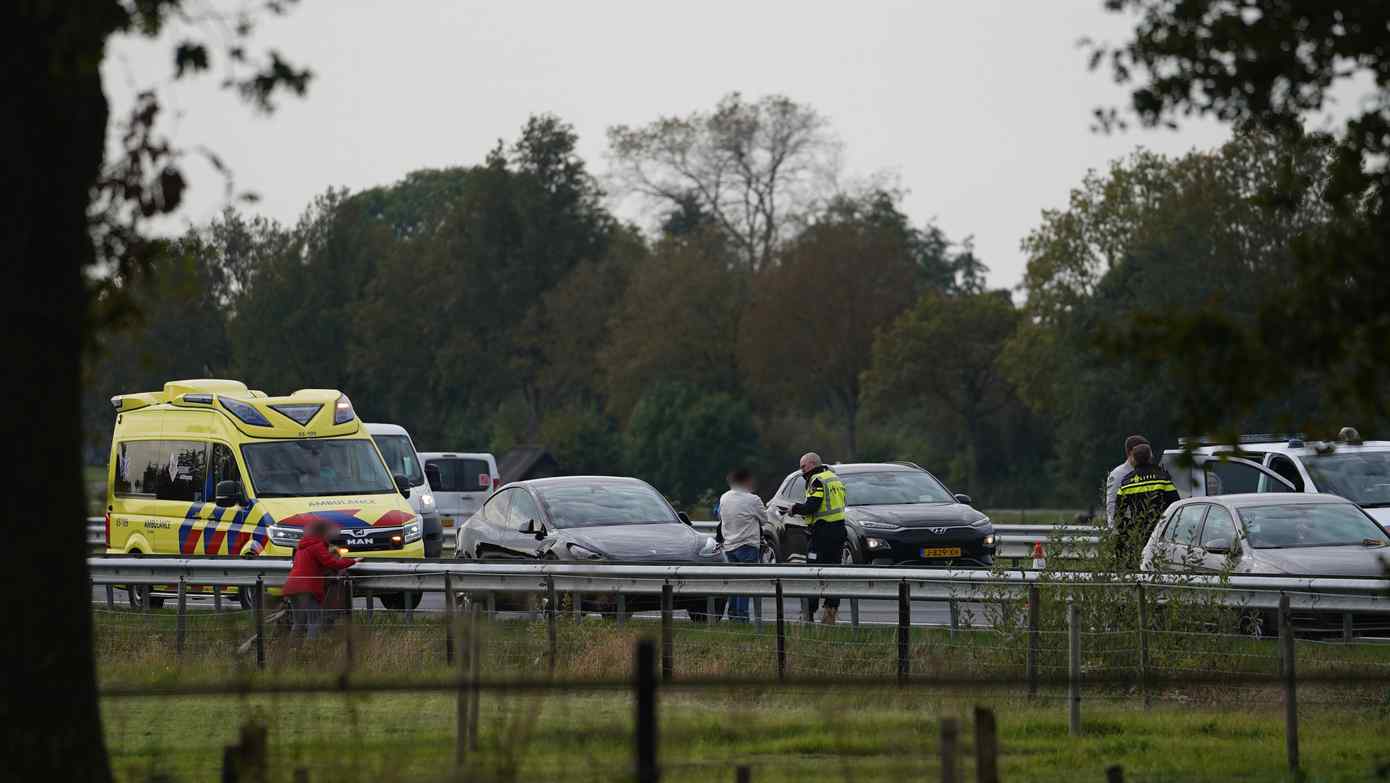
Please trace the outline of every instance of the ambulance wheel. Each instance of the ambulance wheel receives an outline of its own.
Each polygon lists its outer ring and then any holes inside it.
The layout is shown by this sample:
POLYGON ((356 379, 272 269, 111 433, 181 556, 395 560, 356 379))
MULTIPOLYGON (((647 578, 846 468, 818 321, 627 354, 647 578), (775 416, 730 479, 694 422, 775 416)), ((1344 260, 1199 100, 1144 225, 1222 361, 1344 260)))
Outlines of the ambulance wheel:
MULTIPOLYGON (((132 585, 127 588, 128 598, 129 604, 132 609, 139 610, 143 608, 143 604, 146 593, 151 591, 151 586, 145 585, 132 585)), ((164 598, 151 595, 149 598, 149 605, 151 609, 159 609, 163 608, 164 602, 164 598)))
MULTIPOLYGON (((404 611, 406 607, 405 593, 386 593, 378 596, 384 608, 391 611, 404 611)), ((420 606, 422 596, 422 592, 418 591, 414 591, 408 594, 410 597, 410 608, 412 611, 420 606)))

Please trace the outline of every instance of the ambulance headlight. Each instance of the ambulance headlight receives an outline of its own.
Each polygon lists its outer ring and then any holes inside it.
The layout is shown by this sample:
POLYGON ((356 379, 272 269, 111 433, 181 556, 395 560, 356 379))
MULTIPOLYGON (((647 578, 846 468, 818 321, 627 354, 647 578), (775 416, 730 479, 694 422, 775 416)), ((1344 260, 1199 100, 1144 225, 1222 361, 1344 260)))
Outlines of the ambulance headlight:
POLYGON ((422 523, 420 517, 416 516, 413 521, 408 523, 403 527, 404 537, 404 543, 408 544, 421 539, 423 534, 422 531, 422 523))
POLYGON ((268 529, 269 538, 273 544, 284 547, 293 548, 296 546, 303 535, 303 529, 298 527, 271 525, 268 529))

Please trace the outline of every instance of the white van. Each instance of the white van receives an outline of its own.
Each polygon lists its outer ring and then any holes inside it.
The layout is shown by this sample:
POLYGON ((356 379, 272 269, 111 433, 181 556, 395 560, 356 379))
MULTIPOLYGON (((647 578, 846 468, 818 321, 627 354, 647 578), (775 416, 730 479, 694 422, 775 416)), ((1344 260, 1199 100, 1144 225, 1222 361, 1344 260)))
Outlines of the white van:
POLYGON ((442 556, 443 534, 435 498, 428 487, 423 464, 408 432, 399 425, 380 423, 367 423, 365 427, 372 437, 393 475, 404 477, 411 489, 408 500, 413 510, 423 518, 424 552, 426 558, 438 558, 442 556))
POLYGON ((489 453, 427 452, 420 455, 433 494, 441 525, 447 538, 452 541, 459 526, 473 515, 487 498, 496 490, 500 481, 500 475, 494 455, 489 453))
POLYGON ((1306 441, 1300 436, 1244 435, 1235 449, 1225 444, 1201 442, 1194 445, 1189 465, 1178 448, 1164 452, 1163 461, 1182 497, 1258 492, 1324 493, 1338 495, 1358 504, 1383 527, 1390 529, 1390 441, 1363 440, 1354 428, 1344 428, 1338 441, 1306 441))

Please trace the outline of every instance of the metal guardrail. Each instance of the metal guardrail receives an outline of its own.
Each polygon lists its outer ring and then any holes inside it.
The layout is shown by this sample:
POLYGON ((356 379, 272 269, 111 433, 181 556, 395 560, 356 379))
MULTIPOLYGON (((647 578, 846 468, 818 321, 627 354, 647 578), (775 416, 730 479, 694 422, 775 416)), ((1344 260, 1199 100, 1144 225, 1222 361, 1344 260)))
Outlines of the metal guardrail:
MULTIPOLYGON (((659 595, 668 583, 675 594, 702 596, 775 596, 779 586, 786 597, 827 597, 896 600, 904 583, 912 600, 998 603, 1025 600, 1030 585, 1057 585, 1085 589, 1132 589, 1141 584, 1159 591, 1196 589, 1213 590, 1223 603, 1258 609, 1277 608, 1281 594, 1288 594, 1295 609, 1334 612, 1390 612, 1390 580, 1323 576, 1301 577, 1250 575, 1184 575, 1142 574, 1120 581, 1097 581, 1089 574, 1013 570, 1000 573, 984 570, 857 566, 815 567, 800 565, 654 565, 394 560, 374 559, 360 562, 351 570, 354 581, 379 592, 407 591, 443 592, 447 573, 453 590, 460 592, 544 593, 548 590, 595 594, 659 595)), ((282 584, 291 564, 288 558, 101 556, 87 559, 93 584, 166 585, 179 582, 201 585, 248 586, 260 579, 270 586, 282 584)))
MULTIPOLYGON (((1027 525, 996 524, 994 528, 996 536, 996 556, 1008 559, 1030 558, 1035 542, 1051 543, 1054 535, 1060 539, 1064 551, 1052 554, 1068 557, 1086 557, 1094 554, 1099 538, 1094 527, 1088 526, 1039 524, 1027 525)), ((89 550, 98 551, 106 548, 104 517, 88 517, 87 522, 87 542, 89 550)), ((691 524, 700 532, 710 535, 715 533, 718 523, 713 521, 696 521, 691 524)))

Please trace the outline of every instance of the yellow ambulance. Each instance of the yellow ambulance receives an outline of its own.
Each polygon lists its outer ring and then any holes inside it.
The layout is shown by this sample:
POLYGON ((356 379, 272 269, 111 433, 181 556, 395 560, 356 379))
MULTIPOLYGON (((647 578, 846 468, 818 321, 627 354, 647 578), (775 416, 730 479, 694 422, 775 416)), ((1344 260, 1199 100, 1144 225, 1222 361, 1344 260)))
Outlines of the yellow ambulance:
POLYGON ((108 470, 106 533, 109 554, 238 555, 291 556, 307 521, 320 518, 338 529, 336 544, 355 557, 423 558, 422 521, 406 501, 411 488, 402 476, 394 478, 347 396, 337 390, 307 389, 273 398, 233 380, 204 379, 167 382, 162 391, 113 396, 116 421, 108 470))

